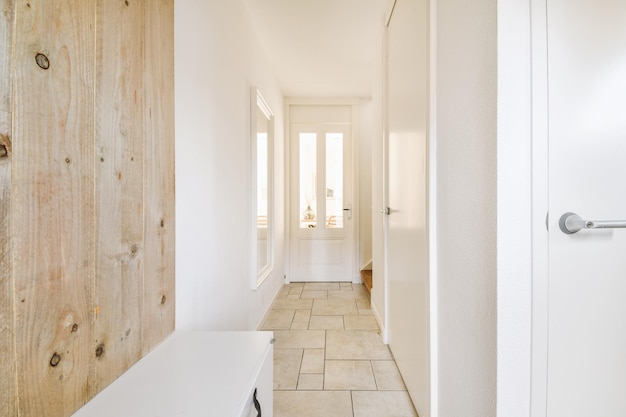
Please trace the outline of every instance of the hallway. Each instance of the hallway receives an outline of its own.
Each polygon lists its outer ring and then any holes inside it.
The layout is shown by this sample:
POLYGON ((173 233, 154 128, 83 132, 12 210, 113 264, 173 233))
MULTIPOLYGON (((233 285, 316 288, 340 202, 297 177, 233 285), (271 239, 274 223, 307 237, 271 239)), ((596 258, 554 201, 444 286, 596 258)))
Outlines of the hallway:
POLYGON ((413 417, 417 416, 388 347, 381 342, 379 328, 370 308, 368 297, 362 285, 336 283, 293 283, 284 285, 266 318, 261 330, 273 330, 275 335, 274 356, 274 417, 413 417))

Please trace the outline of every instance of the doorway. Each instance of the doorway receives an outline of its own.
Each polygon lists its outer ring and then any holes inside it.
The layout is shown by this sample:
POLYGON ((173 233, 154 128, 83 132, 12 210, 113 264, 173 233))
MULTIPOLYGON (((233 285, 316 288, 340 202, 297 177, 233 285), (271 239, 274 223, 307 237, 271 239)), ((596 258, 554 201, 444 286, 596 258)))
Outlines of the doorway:
POLYGON ((354 179, 353 121, 354 103, 323 105, 289 104, 289 161, 290 205, 288 218, 289 236, 289 280, 300 282, 321 282, 328 281, 349 282, 353 280, 355 265, 355 226, 357 218, 354 179))

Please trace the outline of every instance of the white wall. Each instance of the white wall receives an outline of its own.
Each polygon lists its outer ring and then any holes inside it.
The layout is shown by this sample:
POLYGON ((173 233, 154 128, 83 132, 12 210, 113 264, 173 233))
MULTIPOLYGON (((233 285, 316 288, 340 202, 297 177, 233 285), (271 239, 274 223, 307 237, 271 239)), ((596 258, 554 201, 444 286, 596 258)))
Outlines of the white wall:
POLYGON ((275 189, 276 249, 273 273, 256 292, 251 290, 250 264, 250 141, 249 134, 250 86, 257 85, 274 112, 276 126, 275 161, 281 161, 284 149, 283 130, 283 101, 282 94, 250 24, 247 13, 240 0, 217 1, 177 0, 175 6, 176 171, 176 204, 177 226, 176 261, 176 285, 177 297, 176 324, 178 329, 251 330, 256 328, 283 281, 284 249, 284 172, 282 163, 275 164, 275 189))
POLYGON ((496 412, 496 47, 496 2, 491 0, 438 0, 437 5, 436 31, 437 169, 437 211, 439 332, 439 417, 477 417, 494 416, 496 412))
POLYGON ((359 188, 358 194, 359 200, 359 227, 358 260, 357 267, 361 269, 367 265, 372 259, 372 152, 372 142, 374 135, 373 104, 371 99, 361 99, 359 107, 358 162, 359 188))

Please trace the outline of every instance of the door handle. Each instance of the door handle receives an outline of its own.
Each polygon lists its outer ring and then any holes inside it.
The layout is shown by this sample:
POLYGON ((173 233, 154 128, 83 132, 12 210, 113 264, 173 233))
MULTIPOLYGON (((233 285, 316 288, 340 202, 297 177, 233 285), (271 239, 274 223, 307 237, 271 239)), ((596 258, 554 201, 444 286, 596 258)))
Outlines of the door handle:
POLYGON ((388 207, 384 207, 386 208, 380 210, 379 212, 382 214, 389 215, 391 211, 392 210, 388 207))
POLYGON ((253 395, 253 404, 257 413, 257 416, 255 417, 262 417, 261 405, 260 404, 257 398, 257 388, 255 388, 253 395))
POLYGON ((573 234, 584 229, 603 229, 622 228, 626 228, 626 220, 604 220, 600 221, 596 220, 585 220, 576 214, 571 212, 568 212, 563 214, 559 220, 559 226, 562 232, 568 234, 573 234))
POLYGON ((351 211, 352 207, 350 203, 349 205, 348 203, 347 208, 343 208, 343 211, 346 212, 346 217, 349 221, 351 218, 351 211))

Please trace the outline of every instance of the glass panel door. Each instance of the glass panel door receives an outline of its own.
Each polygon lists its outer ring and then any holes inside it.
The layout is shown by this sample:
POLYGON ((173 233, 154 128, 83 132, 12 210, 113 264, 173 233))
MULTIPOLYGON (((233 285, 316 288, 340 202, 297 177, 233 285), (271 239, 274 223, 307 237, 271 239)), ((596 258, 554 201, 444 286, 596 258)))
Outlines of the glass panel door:
POLYGON ((325 189, 326 201, 326 206, 325 210, 326 214, 325 228, 343 228, 344 221, 343 212, 344 214, 343 183, 343 159, 344 155, 343 148, 344 144, 342 133, 326 133, 326 185, 325 189))
POLYGON ((330 123, 308 124, 291 124, 290 139, 290 183, 291 189, 289 246, 290 248, 289 277, 295 281, 352 281, 355 257, 354 250, 354 219, 351 212, 353 183, 352 168, 351 125, 346 123, 330 123))
POLYGON ((317 133, 300 133, 299 138, 299 157, 300 185, 299 189, 300 197, 299 211, 300 215, 300 228, 317 228, 317 215, 318 211, 317 204, 317 133))

